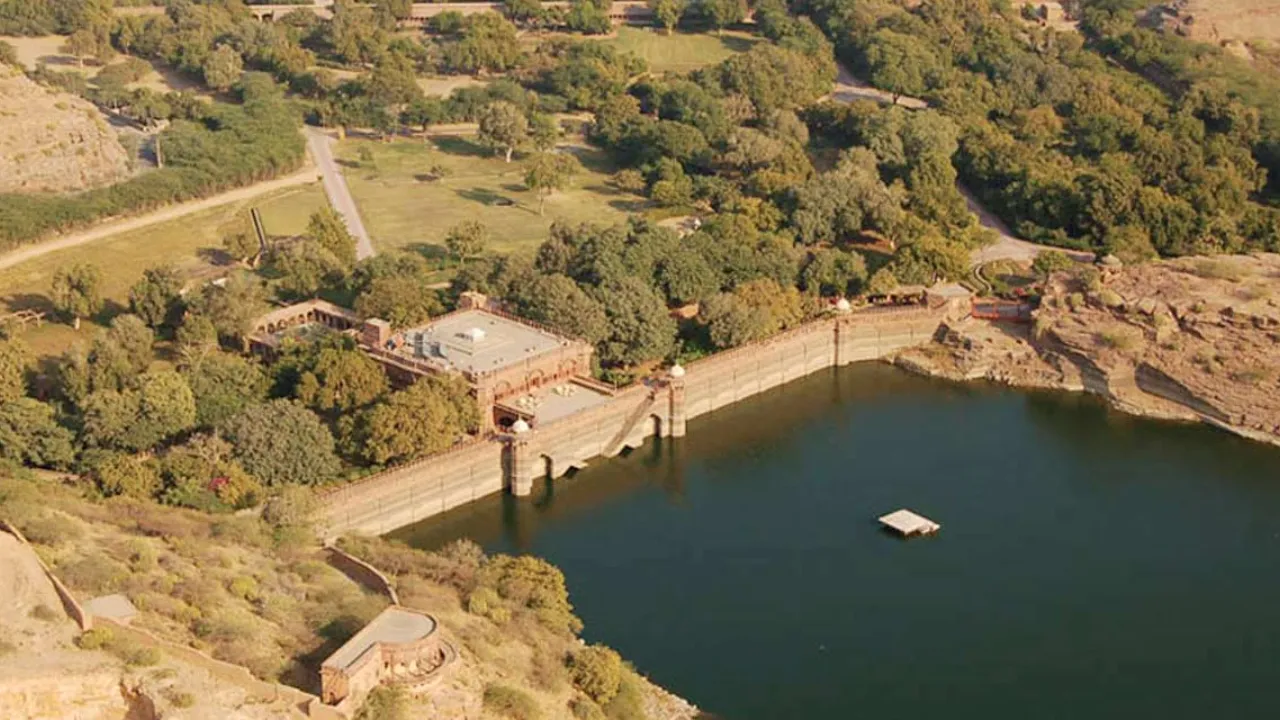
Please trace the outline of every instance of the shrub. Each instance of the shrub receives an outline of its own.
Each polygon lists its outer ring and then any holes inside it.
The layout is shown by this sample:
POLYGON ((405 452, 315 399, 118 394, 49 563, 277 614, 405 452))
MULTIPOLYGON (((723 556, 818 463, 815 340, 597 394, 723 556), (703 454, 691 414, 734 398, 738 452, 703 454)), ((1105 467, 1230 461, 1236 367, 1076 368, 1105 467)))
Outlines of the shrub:
POLYGON ((355 720, 409 720, 409 706, 408 699, 401 688, 395 687, 380 686, 371 691, 355 716, 355 720))
POLYGON ((83 633, 77 638, 76 643, 81 649, 88 650, 95 650, 102 649, 114 641, 114 634, 110 628, 102 627, 104 628, 93 628, 83 633))
POLYGON ((83 535, 83 531, 77 522, 71 518, 58 512, 52 512, 37 517, 21 524, 20 529, 30 542, 50 546, 57 546, 69 541, 77 540, 83 535))
POLYGON ((538 707, 534 699, 527 693, 521 690, 507 686, 490 683, 485 686, 483 697, 483 704, 486 709, 497 715, 515 720, 533 720, 539 717, 538 707))
POLYGON ((648 720, 644 710, 643 695, 640 679, 634 672, 627 670, 623 675, 617 695, 604 709, 606 716, 612 720, 648 720))
POLYGON ((129 575, 128 567, 104 555, 91 554, 83 557, 64 567, 58 567, 58 573, 63 582, 76 589, 94 595, 105 594, 118 591, 129 575))
POLYGON ((616 651, 601 645, 594 645, 583 649, 570 656, 569 663, 570 677, 573 685, 600 705, 607 705, 618 694, 623 667, 621 658, 616 651))
POLYGON ((33 607, 29 613, 31 617, 42 621, 49 622, 55 621, 63 617, 56 611, 43 603, 33 607))
POLYGON ((195 705, 196 699, 194 695, 188 692, 179 691, 170 689, 166 694, 171 704, 178 708, 189 708, 195 705))
POLYGON ((1194 267, 1194 274, 1206 279, 1224 280, 1237 283, 1242 277, 1240 270, 1231 261, 1224 259, 1202 259, 1195 262, 1194 267))
POLYGON ((4 656, 12 653, 17 650, 17 646, 6 639, 0 638, 0 656, 4 656))
POLYGON ((231 580, 228 586, 229 592, 233 595, 247 601, 252 601, 257 599, 261 595, 257 581, 252 576, 239 576, 231 580))
POLYGON ((585 697, 573 697, 569 703, 569 708, 574 718, 581 720, 605 720, 605 714, 596 703, 585 697))

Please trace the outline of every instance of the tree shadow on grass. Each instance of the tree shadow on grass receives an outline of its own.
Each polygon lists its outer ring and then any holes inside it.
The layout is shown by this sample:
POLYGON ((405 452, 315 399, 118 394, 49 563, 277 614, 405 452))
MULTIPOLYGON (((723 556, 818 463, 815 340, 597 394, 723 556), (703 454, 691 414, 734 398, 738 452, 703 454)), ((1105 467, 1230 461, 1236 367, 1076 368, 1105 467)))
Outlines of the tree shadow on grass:
POLYGON ((450 260, 448 250, 444 245, 436 243, 412 243, 403 247, 406 251, 417 254, 426 259, 433 268, 442 267, 450 260))
POLYGON ((29 310, 46 313, 46 320, 53 319, 54 311, 51 299, 47 295, 32 293, 20 293, 0 298, 8 310, 0 310, 0 315, 29 310))
POLYGON ((229 266, 236 262, 224 248, 211 247, 197 248, 196 254, 198 258, 205 262, 215 266, 229 266))
POLYGON ((439 151, 451 155, 469 157, 492 156, 491 150, 468 138, 456 136, 440 136, 433 139, 433 143, 439 151))
POLYGON ((735 52, 745 52, 751 49, 755 45, 757 41, 751 38, 738 36, 721 36, 719 39, 722 46, 726 49, 735 52))
POLYGON ((110 325, 113 319, 120 315, 130 313, 130 307, 114 300, 108 299, 103 302, 102 308, 93 316, 92 320, 96 323, 105 327, 110 325))
POLYGON ((650 202, 645 199, 614 199, 606 203, 613 208, 628 213, 639 213, 644 211, 651 206, 650 202))

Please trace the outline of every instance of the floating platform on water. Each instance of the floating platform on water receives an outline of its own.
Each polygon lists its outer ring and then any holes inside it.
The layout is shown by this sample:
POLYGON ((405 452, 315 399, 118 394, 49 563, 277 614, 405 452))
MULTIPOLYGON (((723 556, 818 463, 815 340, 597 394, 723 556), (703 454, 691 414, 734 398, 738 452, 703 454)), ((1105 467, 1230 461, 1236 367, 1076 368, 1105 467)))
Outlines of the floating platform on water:
POLYGON ((941 525, 906 509, 901 509, 879 517, 881 524, 905 537, 933 534, 939 530, 941 525))

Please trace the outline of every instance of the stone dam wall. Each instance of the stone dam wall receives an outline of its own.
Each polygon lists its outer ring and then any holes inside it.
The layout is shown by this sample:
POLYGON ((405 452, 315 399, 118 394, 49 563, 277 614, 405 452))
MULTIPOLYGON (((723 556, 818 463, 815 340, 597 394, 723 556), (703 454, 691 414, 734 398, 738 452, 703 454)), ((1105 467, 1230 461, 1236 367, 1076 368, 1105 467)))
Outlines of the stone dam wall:
POLYGON ((929 342, 943 321, 969 311, 968 297, 925 306, 877 308, 816 320, 776 336, 691 363, 682 377, 653 378, 618 391, 607 402, 518 434, 492 434, 328 492, 323 496, 324 535, 330 539, 346 533, 384 534, 505 489, 517 495, 530 495, 536 479, 558 477, 599 457, 612 457, 628 447, 640 447, 648 437, 683 437, 688 420, 828 368, 882 358, 904 348, 929 342))

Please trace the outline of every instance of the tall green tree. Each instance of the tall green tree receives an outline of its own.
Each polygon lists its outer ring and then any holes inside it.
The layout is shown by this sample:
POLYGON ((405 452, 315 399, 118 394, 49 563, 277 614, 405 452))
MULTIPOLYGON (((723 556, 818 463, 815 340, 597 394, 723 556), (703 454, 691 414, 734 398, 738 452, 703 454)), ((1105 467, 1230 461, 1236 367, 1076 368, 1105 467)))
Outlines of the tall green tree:
POLYGON ((66 469, 75 459, 72 432, 56 422, 54 409, 51 405, 26 397, 20 397, 9 401, 0 401, 0 459, 24 465, 57 469, 66 469))
POLYGON ((669 36, 679 23, 687 7, 687 0, 648 0, 648 6, 654 14, 655 18, 665 30, 669 36))
POLYGON ((478 139, 485 145, 504 154, 506 162, 510 162, 515 151, 524 145, 529 140, 529 128, 527 119, 519 108, 507 101, 497 101, 485 108, 479 122, 478 139))
POLYGON ((215 350, 196 356, 180 370, 189 384, 195 402, 196 412, 195 424, 200 427, 216 428, 248 407, 261 402, 265 399, 267 380, 261 368, 256 362, 234 354, 220 352, 215 350))
POLYGON ((226 92, 239 80, 244 69, 243 60, 240 53, 232 46, 225 44, 221 44, 205 59, 202 69, 205 82, 210 88, 219 92, 226 92))
POLYGON ((597 301, 604 305, 608 319, 609 333, 597 346, 602 363, 614 365, 634 365, 642 362, 666 357, 674 348, 676 325, 660 295, 646 281, 633 277, 625 277, 589 291, 597 301))
POLYGON ((298 399, 319 412, 347 413, 373 403, 387 392, 388 384, 386 375, 380 364, 361 351, 353 348, 330 347, 322 350, 314 366, 301 374, 295 389, 298 399))
POLYGON ((26 344, 15 338, 0 338, 0 402, 13 402, 26 395, 26 376, 31 360, 30 352, 26 344))
POLYGON ((101 289, 101 274, 96 266, 81 262, 67 267, 60 267, 54 274, 52 279, 51 298, 54 308, 65 315, 71 318, 73 327, 79 329, 82 318, 87 317, 97 312, 102 308, 101 289))
POLYGON ((294 484, 315 485, 333 478, 341 468, 334 450, 335 444, 332 434, 316 415, 296 400, 278 399, 264 404, 250 406, 228 421, 221 432, 232 445, 234 457, 251 474, 266 485, 276 487, 294 484))
POLYGON ((566 188, 581 166, 576 157, 567 153, 548 153, 544 152, 534 156, 527 164, 524 181, 526 186, 537 194, 539 199, 539 214, 544 215, 545 200, 552 192, 566 188))
POLYGON ((917 37, 885 28, 875 33, 865 50, 866 59, 870 72, 870 81, 877 87, 892 93, 895 105, 902 95, 917 96, 924 94, 941 74, 942 70, 937 54, 927 46, 923 40, 917 37))
POLYGON ((173 321, 175 313, 181 303, 182 278, 175 266, 169 265, 161 265, 144 270, 142 278, 130 288, 129 301, 131 312, 140 318, 154 330, 173 321))
POLYGON ((445 239, 445 244, 450 254, 461 262, 480 256, 485 250, 489 241, 489 232, 487 227, 479 221, 470 220, 458 224, 449 229, 445 239))
POLYGON ((385 400, 369 409, 362 419, 363 453, 370 462, 382 464, 404 462, 445 449, 476 428, 478 421, 478 411, 474 400, 460 378, 432 376, 420 379, 407 389, 392 394, 385 400))
POLYGON ((87 445, 136 452, 152 449, 164 439, 193 427, 196 419, 196 408, 193 395, 184 378, 175 371, 163 370, 148 373, 140 377, 137 390, 101 390, 88 395, 83 404, 83 436, 87 445))
POLYGON ((349 231, 341 216, 333 208, 326 207, 312 214, 309 220, 306 236, 331 253, 346 268, 353 266, 356 260, 356 241, 349 231))

